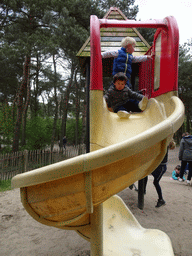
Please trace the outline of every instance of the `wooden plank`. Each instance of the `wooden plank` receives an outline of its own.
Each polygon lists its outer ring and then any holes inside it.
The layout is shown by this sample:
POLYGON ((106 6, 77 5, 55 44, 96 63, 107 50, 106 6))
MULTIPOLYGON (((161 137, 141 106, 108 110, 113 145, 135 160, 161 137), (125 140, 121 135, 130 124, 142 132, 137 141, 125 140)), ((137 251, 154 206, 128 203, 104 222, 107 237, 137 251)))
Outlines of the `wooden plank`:
POLYGON ((71 219, 72 219, 85 212, 86 212, 86 203, 85 194, 86 193, 82 192, 74 195, 64 196, 66 197, 61 197, 53 199, 49 199, 49 200, 31 204, 30 205, 34 210, 37 214, 41 216, 41 218, 54 221, 65 221, 71 219))
POLYGON ((120 20, 124 20, 124 18, 116 15, 108 17, 109 20, 113 19, 120 20))
MULTIPOLYGON (((146 53, 148 49, 147 47, 143 47, 141 48, 137 48, 133 54, 135 56, 137 56, 142 55, 146 53)), ((120 46, 114 47, 109 46, 107 47, 108 46, 104 47, 102 45, 101 50, 101 52, 104 52, 110 50, 119 50, 120 48, 120 46)), ((85 51, 81 53, 80 57, 81 56, 90 57, 90 48, 87 47, 85 51)))
MULTIPOLYGON (((125 38, 121 36, 117 37, 119 36, 115 37, 101 37, 101 42, 107 42, 105 41, 109 42, 107 41, 112 42, 121 42, 123 38, 124 39, 125 38)), ((141 39, 138 37, 133 37, 136 41, 137 42, 141 42, 141 39)))
MULTIPOLYGON (((138 57, 138 53, 143 54, 147 52, 148 48, 136 48, 133 54, 135 57, 137 55, 138 57)), ((102 47, 102 52, 108 51, 109 50, 118 50, 121 48, 119 47, 112 47, 108 46, 110 47, 102 47)))
MULTIPOLYGON (((85 51, 80 54, 79 55, 78 57, 90 57, 90 51, 86 52, 85 51)), ((85 63, 84 61, 83 63, 85 63)), ((83 67, 82 66, 82 68, 83 68, 83 67)))
MULTIPOLYGON (((137 42, 136 45, 137 49, 139 47, 146 47, 148 49, 145 44, 141 41, 139 42, 137 42)), ((120 42, 116 42, 112 43, 110 41, 110 45, 112 45, 114 47, 121 47, 121 43, 120 42)), ((109 46, 109 42, 101 42, 101 47, 108 46, 109 46)), ((89 45, 88 45, 89 47, 91 46, 89 45)))
POLYGON ((129 37, 137 37, 137 34, 133 31, 128 33, 120 32, 101 32, 101 38, 104 37, 124 37, 122 38, 129 37))
MULTIPOLYGON (((121 44, 120 40, 119 42, 114 42, 102 41, 101 43, 101 47, 104 46, 109 46, 109 42, 111 46, 115 47, 119 47, 120 49, 121 45, 121 44)), ((137 44, 137 47, 143 46, 141 47, 146 47, 146 45, 142 42, 137 42, 136 46, 137 44)), ((84 51, 90 50, 90 44, 87 44, 87 45, 84 50, 86 50, 84 51)))
POLYGON ((124 33, 128 32, 132 32, 133 30, 133 28, 128 28, 118 27, 114 28, 112 27, 104 28, 104 27, 100 29, 100 32, 107 32, 105 31, 112 32, 118 32, 116 31, 121 32, 126 32, 124 33))
POLYGON ((50 199, 52 199, 65 196, 72 195, 76 193, 81 193, 79 192, 84 191, 84 186, 85 186, 84 182, 81 182, 85 179, 83 174, 78 174, 80 175, 76 175, 61 179, 50 182, 45 183, 29 187, 28 188, 28 202, 31 203, 45 201, 49 198, 50 199))

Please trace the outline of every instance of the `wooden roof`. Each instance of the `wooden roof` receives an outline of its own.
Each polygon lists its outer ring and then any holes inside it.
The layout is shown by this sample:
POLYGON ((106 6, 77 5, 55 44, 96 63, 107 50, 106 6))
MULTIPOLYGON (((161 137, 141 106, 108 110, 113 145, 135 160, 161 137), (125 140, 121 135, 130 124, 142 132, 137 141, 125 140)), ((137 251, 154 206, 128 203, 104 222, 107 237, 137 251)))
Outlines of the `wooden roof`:
MULTIPOLYGON (((133 55, 136 56, 144 55, 148 50, 150 46, 147 42, 141 35, 136 28, 123 28, 119 27, 117 28, 101 28, 100 32, 101 36, 101 52, 107 51, 110 50, 117 50, 121 48, 121 42, 123 38, 129 36, 129 37, 133 37, 136 41, 136 46, 133 55)), ((77 57, 79 57, 81 67, 84 69, 85 64, 86 60, 90 58, 90 37, 89 37, 81 48, 77 54, 77 57)), ((126 16, 117 8, 115 7, 111 7, 104 17, 104 18, 109 19, 123 20, 127 20, 126 16)), ((111 66, 110 62, 109 64, 108 62, 107 67, 111 66)), ((103 75, 107 76, 108 71, 103 75)), ((104 60, 102 61, 108 61, 106 60, 102 59, 104 60)))

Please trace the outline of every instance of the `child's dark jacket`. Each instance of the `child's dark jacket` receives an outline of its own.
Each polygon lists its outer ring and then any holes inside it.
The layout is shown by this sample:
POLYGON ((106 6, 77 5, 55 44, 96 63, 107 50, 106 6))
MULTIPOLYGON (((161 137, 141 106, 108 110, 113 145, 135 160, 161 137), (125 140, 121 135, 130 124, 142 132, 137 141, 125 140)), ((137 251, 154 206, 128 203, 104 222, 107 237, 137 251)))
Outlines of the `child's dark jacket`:
POLYGON ((179 160, 184 161, 192 161, 192 136, 190 135, 183 137, 180 143, 179 156, 179 160))
POLYGON ((126 85, 125 86, 123 90, 118 90, 116 89, 114 84, 112 82, 112 84, 109 88, 105 96, 104 96, 106 100, 108 107, 113 109, 113 111, 116 107, 124 105, 127 102, 131 99, 135 99, 136 100, 141 101, 143 97, 144 96, 138 93, 133 91, 126 85))

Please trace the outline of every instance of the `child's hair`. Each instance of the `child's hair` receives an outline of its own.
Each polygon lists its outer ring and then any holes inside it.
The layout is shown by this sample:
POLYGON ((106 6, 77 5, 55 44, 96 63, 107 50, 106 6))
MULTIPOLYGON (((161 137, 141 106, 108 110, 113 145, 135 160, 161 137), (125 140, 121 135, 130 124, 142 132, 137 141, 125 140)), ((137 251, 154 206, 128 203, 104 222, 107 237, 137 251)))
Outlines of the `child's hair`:
POLYGON ((132 45, 136 45, 136 42, 134 38, 130 37, 124 37, 126 38, 122 39, 121 43, 121 47, 127 48, 125 47, 130 44, 132 45))
POLYGON ((169 149, 173 150, 174 148, 175 150, 176 144, 174 140, 173 139, 169 144, 169 149))
POLYGON ((125 83, 126 83, 128 79, 126 75, 122 72, 120 72, 116 74, 113 76, 113 83, 114 83, 118 80, 125 81, 125 83))
POLYGON ((178 165, 174 168, 180 171, 181 167, 182 166, 178 165))
POLYGON ((184 132, 182 135, 182 137, 188 136, 190 134, 188 132, 184 132))

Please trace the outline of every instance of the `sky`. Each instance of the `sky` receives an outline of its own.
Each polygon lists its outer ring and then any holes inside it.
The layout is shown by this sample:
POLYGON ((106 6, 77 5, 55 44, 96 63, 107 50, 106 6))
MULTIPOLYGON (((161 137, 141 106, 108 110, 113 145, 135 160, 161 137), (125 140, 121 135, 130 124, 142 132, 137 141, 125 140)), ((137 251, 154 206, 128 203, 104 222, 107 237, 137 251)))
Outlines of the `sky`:
POLYGON ((192 1, 190 0, 161 0, 157 1, 153 0, 135 0, 135 1, 134 5, 138 5, 139 9, 139 11, 136 19, 139 20, 143 21, 151 19, 163 19, 168 16, 174 16, 176 19, 178 24, 179 30, 180 39, 179 43, 182 45, 190 40, 192 40, 192 1))

